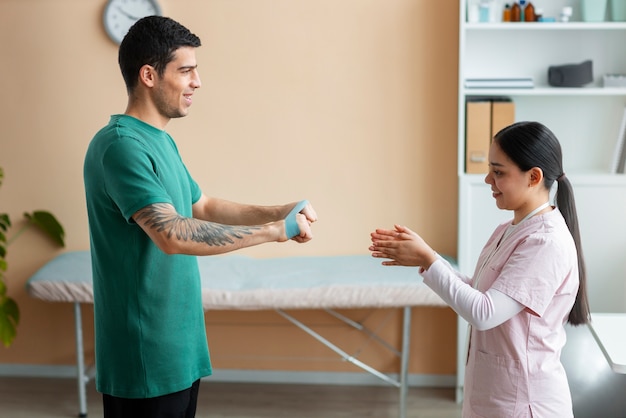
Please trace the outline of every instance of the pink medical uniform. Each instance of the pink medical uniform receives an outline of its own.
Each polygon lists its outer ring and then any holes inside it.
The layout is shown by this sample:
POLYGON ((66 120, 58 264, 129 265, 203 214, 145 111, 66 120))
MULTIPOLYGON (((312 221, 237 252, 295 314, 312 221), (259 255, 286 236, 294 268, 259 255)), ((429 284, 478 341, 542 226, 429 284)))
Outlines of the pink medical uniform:
MULTIPOLYGON (((472 328, 465 375, 463 413, 463 418, 502 418, 506 417, 565 418, 573 416, 571 396, 565 371, 560 361, 561 350, 567 341, 564 326, 575 300, 579 284, 577 253, 573 239, 560 212, 556 209, 550 212, 535 216, 519 224, 498 244, 511 222, 498 226, 480 254, 471 284, 483 293, 492 287, 526 306, 519 314, 492 329, 481 331, 472 328)), ((425 284, 432 275, 451 275, 450 266, 438 260, 424 274, 425 284)))

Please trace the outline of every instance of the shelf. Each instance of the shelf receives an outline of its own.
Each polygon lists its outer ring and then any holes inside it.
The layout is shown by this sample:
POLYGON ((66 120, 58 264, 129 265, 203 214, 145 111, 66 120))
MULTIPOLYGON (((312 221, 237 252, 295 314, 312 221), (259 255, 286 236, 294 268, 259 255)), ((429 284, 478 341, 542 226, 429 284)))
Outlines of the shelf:
POLYGON ((557 22, 553 23, 549 22, 509 22, 505 23, 464 23, 465 30, 488 31, 494 30, 501 31, 505 30, 516 31, 557 30, 555 31, 566 30, 591 30, 595 31, 614 30, 626 30, 626 22, 566 22, 568 23, 557 22))
POLYGON ((626 96, 626 87, 619 88, 611 87, 606 88, 602 87, 561 88, 551 87, 547 87, 524 88, 508 88, 504 89, 500 88, 464 88, 462 93, 466 96, 530 96, 626 96))

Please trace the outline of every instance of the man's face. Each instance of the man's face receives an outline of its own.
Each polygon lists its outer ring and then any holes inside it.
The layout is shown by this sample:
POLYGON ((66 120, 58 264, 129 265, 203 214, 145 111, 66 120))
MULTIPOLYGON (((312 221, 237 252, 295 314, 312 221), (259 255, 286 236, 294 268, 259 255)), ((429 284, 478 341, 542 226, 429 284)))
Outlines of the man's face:
POLYGON ((198 73, 194 47, 182 47, 175 51, 173 60, 168 63, 162 77, 158 77, 153 90, 152 97, 155 105, 159 113, 164 117, 168 119, 186 116, 192 103, 192 97, 195 90, 201 86, 201 82, 198 73))

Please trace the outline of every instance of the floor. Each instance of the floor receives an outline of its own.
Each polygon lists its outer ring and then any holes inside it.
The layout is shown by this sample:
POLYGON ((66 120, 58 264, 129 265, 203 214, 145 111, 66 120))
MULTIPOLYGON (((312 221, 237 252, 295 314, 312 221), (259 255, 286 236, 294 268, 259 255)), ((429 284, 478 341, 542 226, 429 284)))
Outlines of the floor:
MULTIPOLYGON (((396 388, 384 386, 332 386, 291 384, 225 383, 202 381, 196 418, 367 418, 399 418, 398 398, 400 393, 396 388)), ((0 418, 66 418, 79 416, 76 380, 65 378, 40 378, 4 377, 0 380, 0 418)), ((460 406, 454 400, 454 389, 410 388, 407 400, 407 418, 460 418, 460 406)), ((101 399, 91 382, 87 392, 89 417, 102 417, 101 399)))

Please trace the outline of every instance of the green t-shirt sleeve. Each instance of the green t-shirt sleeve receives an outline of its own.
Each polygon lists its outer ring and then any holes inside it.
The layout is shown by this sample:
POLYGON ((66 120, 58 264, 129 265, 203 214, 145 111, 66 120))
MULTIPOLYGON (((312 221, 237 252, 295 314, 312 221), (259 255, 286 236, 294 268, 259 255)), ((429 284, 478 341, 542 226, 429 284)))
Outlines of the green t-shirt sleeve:
POLYGON ((105 186, 109 195, 112 199, 128 222, 132 222, 131 218, 139 210, 150 204, 159 203, 172 203, 172 199, 168 194, 157 174, 155 162, 143 145, 137 141, 130 139, 126 139, 115 142, 108 147, 102 159, 105 186))

